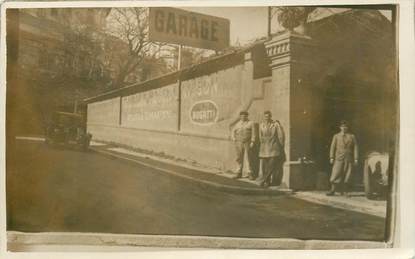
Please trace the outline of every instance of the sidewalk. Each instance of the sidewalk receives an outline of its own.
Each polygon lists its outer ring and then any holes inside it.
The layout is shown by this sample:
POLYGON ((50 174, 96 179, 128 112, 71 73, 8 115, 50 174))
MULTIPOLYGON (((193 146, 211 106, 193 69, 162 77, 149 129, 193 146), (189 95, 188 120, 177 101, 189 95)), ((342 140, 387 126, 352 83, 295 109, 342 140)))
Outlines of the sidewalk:
POLYGON ((359 212, 380 217, 386 218, 386 211, 387 201, 378 200, 368 200, 363 192, 356 192, 350 193, 350 197, 340 196, 326 196, 326 191, 303 191, 293 194, 293 198, 294 197, 311 202, 325 205, 337 208, 359 212))
POLYGON ((163 153, 155 153, 148 151, 134 149, 96 142, 91 142, 91 149, 97 152, 110 157, 120 159, 150 167, 155 168, 161 171, 193 182, 204 188, 213 188, 230 193, 262 195, 292 195, 292 197, 337 208, 354 211, 385 218, 386 216, 386 201, 380 201, 368 200, 362 192, 351 193, 350 197, 340 196, 326 196, 324 191, 303 191, 295 192, 277 187, 263 188, 259 186, 259 182, 255 181, 251 181, 246 178, 238 179, 232 179, 233 174, 222 172, 219 169, 203 166, 194 161, 187 161, 182 159, 178 159, 163 153))

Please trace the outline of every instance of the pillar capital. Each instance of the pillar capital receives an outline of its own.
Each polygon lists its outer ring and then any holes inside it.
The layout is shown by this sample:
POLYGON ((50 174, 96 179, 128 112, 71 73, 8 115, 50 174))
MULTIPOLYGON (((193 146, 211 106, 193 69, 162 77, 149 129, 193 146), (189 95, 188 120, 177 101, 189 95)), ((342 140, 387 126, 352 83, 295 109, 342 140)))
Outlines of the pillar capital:
POLYGON ((267 53, 271 60, 270 66, 273 69, 279 66, 286 65, 293 63, 306 63, 311 61, 312 53, 314 49, 315 44, 312 39, 308 36, 294 32, 289 31, 285 31, 275 35, 269 40, 264 43, 266 48, 267 53))

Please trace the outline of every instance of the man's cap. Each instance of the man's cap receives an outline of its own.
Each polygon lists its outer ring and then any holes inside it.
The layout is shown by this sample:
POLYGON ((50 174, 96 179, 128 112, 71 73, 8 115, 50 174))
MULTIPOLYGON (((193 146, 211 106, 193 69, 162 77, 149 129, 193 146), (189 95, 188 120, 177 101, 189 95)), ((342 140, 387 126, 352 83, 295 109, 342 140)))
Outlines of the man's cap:
POLYGON ((341 120, 339 124, 340 128, 342 126, 348 126, 348 122, 345 120, 341 120))
POLYGON ((248 115, 248 112, 246 111, 242 111, 241 110, 240 115, 248 115))

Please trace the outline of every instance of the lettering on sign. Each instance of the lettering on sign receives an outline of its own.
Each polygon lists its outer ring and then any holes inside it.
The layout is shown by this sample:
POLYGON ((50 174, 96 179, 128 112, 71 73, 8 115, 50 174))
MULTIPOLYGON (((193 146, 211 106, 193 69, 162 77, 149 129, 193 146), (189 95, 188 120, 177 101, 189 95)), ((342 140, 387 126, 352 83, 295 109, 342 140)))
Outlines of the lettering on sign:
POLYGON ((175 112, 170 110, 162 110, 158 111, 137 111, 136 113, 132 114, 127 114, 125 119, 129 122, 137 121, 158 120, 162 120, 167 119, 174 118, 175 114, 175 112))
POLYGON ((190 117, 192 122, 201 125, 207 125, 212 124, 216 122, 218 117, 218 108, 216 104, 212 101, 208 100, 203 100, 205 101, 200 101, 195 103, 192 107, 190 111, 190 117))
POLYGON ((157 41, 191 46, 193 47, 218 50, 223 49, 229 46, 229 30, 230 24, 229 20, 223 18, 207 15, 186 11, 181 9, 166 7, 151 7, 150 9, 149 22, 149 37, 151 41, 157 41))
POLYGON ((175 117, 175 113, 172 109, 176 108, 177 96, 177 90, 174 84, 157 89, 150 90, 146 92, 143 92, 123 97, 123 106, 122 110, 123 112, 124 122, 128 123, 140 121, 154 120, 163 120, 175 117))
POLYGON ((238 91, 240 83, 240 73, 242 69, 241 65, 234 68, 229 69, 225 72, 226 71, 219 71, 210 75, 196 78, 188 80, 182 82, 182 93, 184 99, 208 99, 213 100, 217 103, 215 98, 219 97, 222 98, 236 98, 236 91, 238 91))

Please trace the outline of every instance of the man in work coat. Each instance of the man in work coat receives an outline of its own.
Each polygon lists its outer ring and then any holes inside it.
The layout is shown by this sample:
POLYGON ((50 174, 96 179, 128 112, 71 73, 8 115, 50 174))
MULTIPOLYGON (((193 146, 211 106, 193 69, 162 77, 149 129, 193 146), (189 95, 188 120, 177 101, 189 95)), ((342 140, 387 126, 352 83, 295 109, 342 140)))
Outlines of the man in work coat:
POLYGON ((255 135, 256 137, 255 127, 254 123, 248 119, 248 112, 243 110, 240 114, 240 120, 236 124, 232 130, 231 137, 235 144, 236 152, 236 157, 237 167, 235 179, 242 177, 242 173, 244 162, 245 152, 247 156, 246 164, 248 173, 248 178, 252 180, 254 179, 252 167, 254 158, 252 150, 254 146, 255 142, 255 135))
POLYGON ((348 132, 348 125, 346 121, 341 121, 340 126, 340 132, 334 135, 332 141, 330 149, 330 163, 333 164, 331 178, 330 176, 331 189, 326 195, 331 196, 335 194, 335 192, 340 190, 340 193, 347 192, 349 187, 352 174, 353 166, 358 163, 358 145, 356 139, 354 135, 348 132))
POLYGON ((262 166, 263 178, 261 182, 261 186, 266 187, 270 186, 271 177, 275 183, 278 174, 279 175, 282 174, 282 165, 285 159, 284 147, 285 137, 283 129, 279 122, 272 120, 272 115, 270 111, 264 111, 264 121, 260 124, 259 129, 259 133, 260 147, 259 156, 261 160, 262 166))

